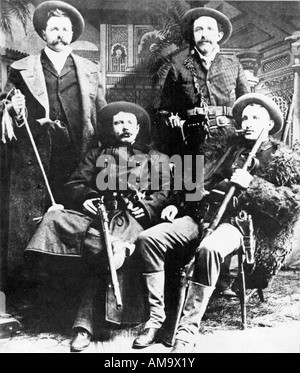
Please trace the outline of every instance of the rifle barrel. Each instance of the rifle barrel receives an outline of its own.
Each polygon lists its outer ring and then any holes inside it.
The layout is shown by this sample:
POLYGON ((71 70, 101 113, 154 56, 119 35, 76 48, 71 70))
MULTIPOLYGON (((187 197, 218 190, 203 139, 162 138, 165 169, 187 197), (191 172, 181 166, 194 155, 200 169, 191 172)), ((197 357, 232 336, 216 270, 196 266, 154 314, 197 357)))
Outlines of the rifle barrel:
POLYGON ((106 208, 105 209, 104 203, 100 203, 99 208, 98 206, 98 211, 100 218, 105 240, 107 254, 111 279, 111 283, 115 297, 117 305, 117 309, 119 309, 123 307, 122 301, 119 284, 118 280, 117 273, 115 266, 112 245, 110 239, 109 233, 108 218, 106 208))
MULTIPOLYGON (((219 209, 211 222, 207 231, 208 234, 212 233, 218 226, 227 208, 227 207, 231 200, 234 196, 236 190, 236 186, 232 185, 225 197, 219 209)), ((265 133, 265 129, 263 129, 260 134, 247 158, 247 159, 243 167, 243 170, 247 170, 260 147, 262 143, 263 137, 265 133)))

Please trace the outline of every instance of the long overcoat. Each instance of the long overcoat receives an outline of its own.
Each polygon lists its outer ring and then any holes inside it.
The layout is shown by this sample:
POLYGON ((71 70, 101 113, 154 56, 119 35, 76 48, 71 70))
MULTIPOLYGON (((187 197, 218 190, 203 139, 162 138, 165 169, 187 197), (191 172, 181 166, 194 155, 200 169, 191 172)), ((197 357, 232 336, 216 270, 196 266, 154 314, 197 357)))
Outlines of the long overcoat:
MULTIPOLYGON (((36 228, 35 219, 42 216, 49 205, 49 197, 46 190, 44 180, 26 130, 24 126, 19 128, 15 126, 15 134, 17 139, 0 145, 1 155, 1 223, 3 256, 8 258, 8 274, 18 273, 22 270, 24 250, 36 228)), ((52 140, 48 125, 42 125, 36 120, 49 117, 49 101, 41 61, 41 54, 27 57, 12 64, 10 74, 4 91, 6 95, 12 88, 17 88, 25 95, 28 114, 28 122, 47 174, 49 173, 49 167, 52 151, 52 140)), ((97 144, 96 128, 98 111, 106 104, 100 77, 98 66, 92 62, 71 53, 76 69, 80 94, 82 112, 81 116, 82 130, 82 138, 78 156, 79 160, 92 148, 97 144)))
POLYGON ((59 210, 47 212, 41 223, 26 249, 26 256, 34 258, 36 253, 43 253, 49 264, 53 262, 52 258, 74 258, 88 264, 88 273, 94 272, 103 275, 108 275, 107 268, 105 243, 103 239, 103 232, 99 219, 87 215, 83 208, 83 202, 88 199, 104 196, 109 218, 109 230, 112 237, 116 268, 119 269, 118 274, 124 305, 121 313, 116 312, 115 301, 110 288, 107 288, 107 321, 136 322, 143 318, 143 306, 140 277, 143 270, 141 266, 137 252, 124 262, 125 254, 123 242, 134 244, 139 234, 144 230, 160 222, 161 212, 169 203, 170 191, 170 166, 168 157, 144 145, 137 144, 131 147, 101 147, 90 151, 81 163, 66 186, 71 199, 74 203, 72 210, 59 210), (137 203, 144 207, 145 217, 137 221, 124 204, 123 197, 137 203), (106 177, 112 181, 110 190, 102 191, 103 181, 106 177), (125 181, 130 188, 120 190, 120 184, 112 182, 116 179, 125 181), (116 246, 117 241, 120 245, 116 246))

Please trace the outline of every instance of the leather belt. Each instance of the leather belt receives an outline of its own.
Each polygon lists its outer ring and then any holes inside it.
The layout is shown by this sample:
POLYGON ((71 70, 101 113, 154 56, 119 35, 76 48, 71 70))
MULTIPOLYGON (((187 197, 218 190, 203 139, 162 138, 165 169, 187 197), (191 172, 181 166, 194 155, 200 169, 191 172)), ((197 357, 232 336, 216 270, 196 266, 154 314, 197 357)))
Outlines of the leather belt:
POLYGON ((209 128, 211 129, 228 126, 236 126, 236 124, 233 118, 231 118, 224 116, 218 116, 214 119, 209 119, 209 128))
POLYGON ((232 116, 232 109, 231 107, 221 106, 208 106, 205 108, 195 107, 195 108, 188 110, 187 111, 187 115, 188 117, 196 115, 204 115, 208 114, 209 119, 214 119, 219 116, 223 116, 230 117, 232 116))

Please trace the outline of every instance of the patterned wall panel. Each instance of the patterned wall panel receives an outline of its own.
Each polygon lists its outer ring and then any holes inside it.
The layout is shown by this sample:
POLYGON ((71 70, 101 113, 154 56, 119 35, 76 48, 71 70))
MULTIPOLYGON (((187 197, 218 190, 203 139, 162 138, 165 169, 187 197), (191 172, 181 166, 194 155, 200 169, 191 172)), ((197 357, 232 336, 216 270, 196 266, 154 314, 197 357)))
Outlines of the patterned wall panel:
POLYGON ((111 25, 110 28, 110 49, 113 45, 118 44, 124 45, 128 50, 128 26, 126 25, 111 25))
POLYGON ((136 102, 136 91, 135 89, 117 88, 110 88, 107 92, 107 100, 108 102, 121 101, 136 102))
POLYGON ((261 93, 264 94, 273 94, 277 93, 277 95, 279 95, 283 97, 289 102, 291 101, 291 97, 293 92, 294 76, 293 72, 288 74, 284 75, 272 79, 271 77, 267 78, 261 79, 260 83, 257 88, 256 91, 261 93))
POLYGON ((262 70, 265 74, 266 73, 280 69, 285 67, 289 65, 291 61, 291 57, 290 54, 286 54, 284 55, 267 61, 262 64, 262 70))

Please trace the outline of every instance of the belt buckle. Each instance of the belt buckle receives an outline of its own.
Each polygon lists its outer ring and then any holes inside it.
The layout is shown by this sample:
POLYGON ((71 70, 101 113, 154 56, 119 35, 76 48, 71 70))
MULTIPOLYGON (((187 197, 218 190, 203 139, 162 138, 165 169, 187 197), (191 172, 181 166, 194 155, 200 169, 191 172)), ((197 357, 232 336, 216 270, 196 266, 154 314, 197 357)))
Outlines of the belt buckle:
POLYGON ((227 125, 227 117, 224 115, 220 115, 222 116, 216 116, 216 123, 218 127, 222 127, 227 125))

